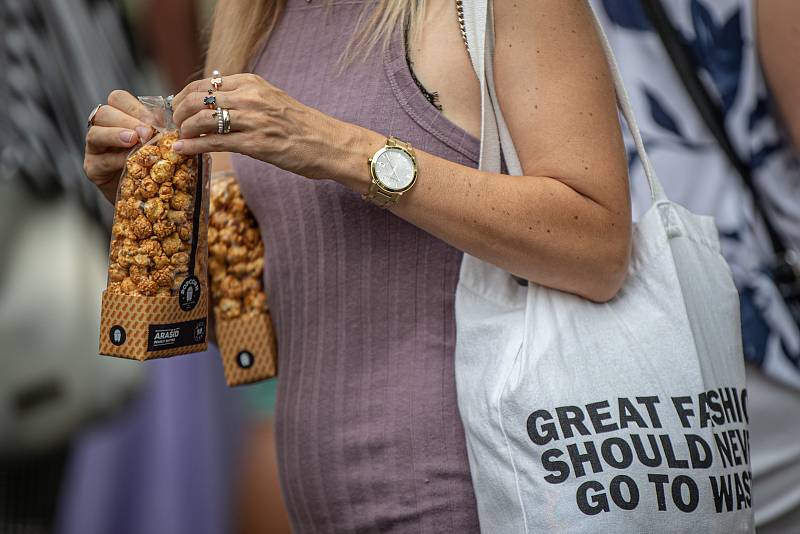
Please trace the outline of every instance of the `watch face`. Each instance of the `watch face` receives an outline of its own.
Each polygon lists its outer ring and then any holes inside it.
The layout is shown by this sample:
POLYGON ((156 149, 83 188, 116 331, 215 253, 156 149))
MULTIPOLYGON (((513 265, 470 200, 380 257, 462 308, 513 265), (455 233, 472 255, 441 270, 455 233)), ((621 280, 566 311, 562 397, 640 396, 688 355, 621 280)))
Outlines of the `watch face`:
POLYGON ((395 191, 400 191, 407 188, 413 183, 415 176, 415 170, 414 163, 410 155, 402 149, 397 148, 387 147, 378 154, 374 161, 374 170, 376 177, 386 188, 395 191))

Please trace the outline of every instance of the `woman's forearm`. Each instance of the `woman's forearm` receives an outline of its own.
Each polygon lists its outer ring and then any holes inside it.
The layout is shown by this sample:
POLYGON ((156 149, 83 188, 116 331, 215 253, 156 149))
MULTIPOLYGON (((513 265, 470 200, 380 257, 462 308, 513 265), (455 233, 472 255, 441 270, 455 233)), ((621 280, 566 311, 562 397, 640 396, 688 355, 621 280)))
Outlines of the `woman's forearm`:
MULTIPOLYGON (((585 111, 565 110, 557 100, 553 106, 563 111, 559 118, 543 118, 535 123, 543 129, 532 136, 526 120, 509 121, 515 128, 522 167, 529 176, 514 177, 480 171, 416 150, 419 170, 417 183, 392 209, 395 214, 460 249, 531 281, 598 301, 611 299, 622 285, 628 264, 631 230, 626 165, 610 92, 606 91, 592 103, 591 94, 574 96, 586 102, 585 111)), ((175 122, 180 126, 182 138, 172 148, 183 154, 224 151, 241 153, 311 179, 333 179, 362 194, 368 190, 370 175, 366 161, 387 141, 384 135, 337 119, 301 103, 256 75, 241 74, 225 77, 224 90, 215 92, 218 106, 232 109, 236 131, 219 136, 212 112, 203 103, 210 80, 190 83, 173 101, 175 122)), ((510 95, 508 109, 522 109, 515 103, 526 104, 525 95, 510 95)))
MULTIPOLYGON (((624 280, 629 252, 630 220, 625 213, 615 213, 552 177, 526 176, 510 176, 486 172, 458 164, 415 149, 419 171, 416 185, 391 209, 393 213, 456 247, 519 276, 543 285, 578 294, 595 301, 606 301, 616 293, 624 280)), ((366 160, 387 140, 384 135, 355 126, 340 124, 336 131, 342 151, 336 158, 330 176, 358 193, 366 193, 371 179, 366 160)))

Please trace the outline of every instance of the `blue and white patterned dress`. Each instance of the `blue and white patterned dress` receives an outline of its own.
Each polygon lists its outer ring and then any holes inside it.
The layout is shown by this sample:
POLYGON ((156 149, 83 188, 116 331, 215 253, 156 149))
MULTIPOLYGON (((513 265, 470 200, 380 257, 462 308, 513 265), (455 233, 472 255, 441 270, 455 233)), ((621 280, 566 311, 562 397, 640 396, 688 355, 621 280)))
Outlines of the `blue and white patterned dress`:
MULTIPOLYGON (((750 393, 755 508, 757 525, 783 523, 787 515, 800 522, 800 331, 765 269, 774 255, 762 221, 754 213, 751 195, 697 112, 639 0, 592 0, 616 55, 650 154, 668 197, 696 213, 713 215, 719 228, 724 255, 729 262, 741 297, 743 335, 750 393), (789 480, 772 484, 771 471, 794 477, 789 480), (795 389, 786 389, 764 379, 765 374, 795 389)), ((682 35, 701 69, 703 81, 724 112, 727 130, 741 158, 751 166, 757 184, 768 202, 773 224, 795 249, 800 249, 800 163, 774 115, 759 63, 755 40, 755 0, 661 0, 671 20, 682 35)), ((626 144, 629 150, 634 214, 638 218, 649 206, 649 192, 631 140, 626 131, 626 144)))
MULTIPOLYGON (((751 195, 696 111, 655 32, 644 13, 639 0, 593 0, 617 56, 651 157, 670 198, 695 212, 714 216, 720 231, 723 249, 741 293, 745 359, 761 367, 766 373, 790 385, 800 388, 800 330, 764 270, 773 253, 762 222, 754 217, 751 195)), ((751 165, 757 183, 769 201, 772 218, 780 233, 800 248, 800 165, 773 115, 754 44, 754 13, 750 0, 670 0, 663 3, 676 27, 688 42, 710 92, 718 98, 725 115, 727 129, 742 159, 751 165)), ((649 206, 648 191, 632 145, 629 141, 634 212, 640 216, 649 206)))

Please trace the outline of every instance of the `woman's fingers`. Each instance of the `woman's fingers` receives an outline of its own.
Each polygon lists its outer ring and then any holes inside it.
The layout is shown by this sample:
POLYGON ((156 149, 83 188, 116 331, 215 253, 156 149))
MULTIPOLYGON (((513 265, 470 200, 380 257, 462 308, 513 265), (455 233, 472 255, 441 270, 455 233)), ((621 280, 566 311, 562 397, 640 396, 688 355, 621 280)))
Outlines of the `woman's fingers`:
POLYGON ((107 199, 113 204, 115 200, 121 171, 120 169, 124 166, 128 151, 116 153, 109 153, 101 155, 88 155, 84 162, 84 169, 87 175, 90 179, 100 190, 107 199))
MULTIPOLYGON (((208 94, 208 90, 212 88, 210 77, 191 82, 173 98, 173 109, 177 108, 191 93, 201 93, 208 94)), ((219 90, 214 92, 215 95, 225 91, 231 91, 236 89, 241 85, 249 78, 256 75, 246 73, 244 74, 236 74, 222 77, 223 83, 219 90)))
MULTIPOLYGON (((189 139, 198 137, 201 135, 214 134, 218 133, 219 124, 216 112, 208 109, 204 109, 184 121, 180 129, 180 135, 182 139, 189 139)), ((244 116, 235 110, 227 110, 230 118, 231 129, 229 133, 243 131, 247 129, 247 124, 242 120, 244 116)))
POLYGON ((154 123, 154 117, 136 97, 126 91, 116 90, 109 94, 107 105, 100 106, 94 116, 86 138, 86 148, 84 160, 84 169, 87 175, 100 189, 109 200, 113 202, 120 173, 124 167, 126 158, 131 148, 140 142, 147 142, 155 132, 150 125, 154 123))
POLYGON ((181 139, 173 144, 173 150, 184 155, 194 155, 209 152, 236 152, 244 154, 248 154, 246 133, 238 132, 237 133, 221 134, 213 134, 195 138, 187 139, 181 139))
POLYGON ((149 110, 137 98, 127 91, 121 90, 114 90, 109 94, 108 101, 108 105, 120 111, 129 116, 149 124, 153 122, 153 117, 149 110))
POLYGON ((138 132, 134 129, 115 127, 107 127, 95 125, 90 128, 87 134, 86 140, 87 144, 86 149, 87 153, 92 154, 103 154, 110 150, 126 148, 131 148, 138 142, 140 137, 138 132))
POLYGON ((142 124, 142 121, 108 104, 99 108, 93 120, 93 125, 102 126, 108 126, 125 127, 131 129, 142 124))
POLYGON ((128 152, 126 151, 120 151, 116 152, 110 152, 103 154, 91 154, 86 156, 84 164, 86 173, 92 180, 97 182, 110 177, 118 177, 124 167, 128 152))
POLYGON ((185 139, 198 137, 203 134, 214 134, 218 132, 218 122, 215 111, 205 109, 188 118, 182 123, 180 131, 181 138, 185 139))
POLYGON ((205 109, 213 111, 217 107, 228 109, 235 107, 234 103, 235 95, 230 91, 218 91, 213 94, 216 102, 214 108, 210 108, 204 103, 204 99, 210 95, 206 92, 194 92, 190 93, 177 105, 173 99, 173 120, 182 130, 184 121, 205 109))
POLYGON ((93 122, 94 126, 123 128, 136 131, 140 140, 144 143, 148 141, 152 136, 154 132, 153 128, 138 118, 130 115, 123 111, 110 105, 103 105, 98 111, 95 116, 93 122))
MULTIPOLYGON (((198 80, 191 82, 187 85, 177 94, 173 98, 173 109, 177 109, 191 93, 203 93, 208 94, 208 90, 212 88, 210 79, 206 78, 207 79, 198 80)), ((225 78, 222 84, 224 84, 225 78)))

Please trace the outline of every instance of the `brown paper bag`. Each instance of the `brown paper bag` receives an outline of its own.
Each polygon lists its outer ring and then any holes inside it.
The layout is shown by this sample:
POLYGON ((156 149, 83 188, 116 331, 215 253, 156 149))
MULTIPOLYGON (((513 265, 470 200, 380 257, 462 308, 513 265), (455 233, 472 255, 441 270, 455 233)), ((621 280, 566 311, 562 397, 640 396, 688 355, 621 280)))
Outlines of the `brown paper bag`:
POLYGON ((264 247, 256 221, 246 205, 234 176, 229 173, 222 176, 214 176, 211 185, 211 207, 208 235, 210 259, 209 264, 216 336, 225 372, 226 381, 229 386, 252 383, 274 377, 277 372, 277 342, 263 285, 264 247))
POLYGON ((139 360, 145 360, 203 351, 207 348, 208 307, 207 268, 208 183, 210 172, 210 158, 206 155, 187 157, 172 151, 172 144, 179 137, 171 120, 171 111, 162 98, 141 99, 159 117, 158 132, 148 143, 133 150, 128 157, 118 188, 110 248, 108 282, 102 298, 100 354, 139 360))

